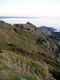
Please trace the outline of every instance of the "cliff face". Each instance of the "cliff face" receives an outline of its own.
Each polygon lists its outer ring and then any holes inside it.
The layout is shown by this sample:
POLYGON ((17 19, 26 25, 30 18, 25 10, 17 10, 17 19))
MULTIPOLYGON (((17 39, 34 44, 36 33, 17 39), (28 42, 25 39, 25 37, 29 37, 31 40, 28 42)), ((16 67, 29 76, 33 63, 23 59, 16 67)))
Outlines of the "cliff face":
POLYGON ((45 36, 44 36, 38 32, 36 31, 33 32, 33 33, 23 29, 19 29, 14 27, 9 24, 5 23, 0 23, 0 80, 53 80, 57 79, 55 80, 60 80, 60 44, 59 46, 60 41, 57 41, 45 36))

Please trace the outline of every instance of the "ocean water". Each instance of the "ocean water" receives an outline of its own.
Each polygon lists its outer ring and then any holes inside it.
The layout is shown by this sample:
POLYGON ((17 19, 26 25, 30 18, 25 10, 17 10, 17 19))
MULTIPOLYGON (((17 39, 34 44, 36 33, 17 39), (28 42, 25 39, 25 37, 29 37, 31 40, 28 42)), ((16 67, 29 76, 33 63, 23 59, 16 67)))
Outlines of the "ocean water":
POLYGON ((2 20, 8 23, 13 24, 17 23, 22 24, 26 24, 24 23, 30 22, 38 27, 42 26, 53 27, 60 30, 60 18, 3 18, 5 19, 0 19, 1 20, 2 20))

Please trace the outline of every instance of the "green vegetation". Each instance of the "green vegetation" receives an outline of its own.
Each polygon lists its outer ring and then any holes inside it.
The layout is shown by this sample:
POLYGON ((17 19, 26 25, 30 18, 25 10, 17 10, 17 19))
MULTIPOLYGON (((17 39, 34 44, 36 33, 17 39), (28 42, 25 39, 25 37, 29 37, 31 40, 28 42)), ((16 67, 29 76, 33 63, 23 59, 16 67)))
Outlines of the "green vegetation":
POLYGON ((58 67, 59 69, 60 65, 59 62, 58 62, 54 59, 53 59, 47 55, 43 53, 41 53, 42 58, 45 63, 49 64, 54 67, 58 67))
POLYGON ((24 74, 25 75, 21 74, 23 75, 12 75, 10 76, 10 80, 38 80, 38 78, 37 77, 32 75, 28 75, 24 74))
POLYGON ((1 65, 3 63, 1 59, 0 62, 1 65))
POLYGON ((0 68, 0 72, 2 70, 6 70, 10 68, 6 66, 1 66, 0 68))
POLYGON ((18 56, 21 62, 22 65, 23 63, 23 67, 25 63, 27 67, 27 70, 29 66, 30 67, 29 70, 31 73, 34 73, 38 76, 43 75, 41 76, 46 76, 46 72, 44 72, 48 70, 47 69, 46 70, 42 64, 38 64, 30 59, 22 56, 18 56))
POLYGON ((34 31, 36 32, 30 32, 27 30, 22 29, 14 30, 11 25, 6 23, 2 23, 1 25, 0 23, 1 28, 0 26, 0 76, 2 75, 4 77, 4 74, 6 77, 5 78, 8 78, 10 75, 10 80, 52 80, 52 76, 58 80, 60 79, 59 77, 60 75, 60 62, 59 64, 56 60, 56 47, 54 47, 54 43, 56 45, 55 41, 50 39, 49 37, 48 39, 48 36, 43 35, 38 32, 34 31), (43 46, 46 44, 47 47, 43 46), (6 72, 8 74, 5 74, 6 72), (42 43, 44 42, 45 44, 42 43), (51 57, 50 55, 51 52, 51 57), (47 42, 48 40, 48 44, 47 42), (48 48, 49 46, 49 50, 48 48), (53 56, 54 54, 54 58, 53 56))
POLYGON ((7 42, 3 41, 1 42, 0 43, 0 50, 8 49, 7 50, 10 48, 7 42))
POLYGON ((36 44, 43 44, 44 41, 45 43, 45 40, 40 38, 38 38, 36 42, 38 43, 36 44))

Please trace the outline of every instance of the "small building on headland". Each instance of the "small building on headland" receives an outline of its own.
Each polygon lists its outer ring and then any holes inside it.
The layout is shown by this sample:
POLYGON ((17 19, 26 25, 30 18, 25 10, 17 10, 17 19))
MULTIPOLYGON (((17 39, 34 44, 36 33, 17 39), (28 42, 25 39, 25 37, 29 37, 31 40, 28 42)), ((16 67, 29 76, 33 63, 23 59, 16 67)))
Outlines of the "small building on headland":
POLYGON ((14 24, 15 27, 28 30, 32 32, 36 29, 36 26, 29 22, 25 23, 27 24, 14 24))

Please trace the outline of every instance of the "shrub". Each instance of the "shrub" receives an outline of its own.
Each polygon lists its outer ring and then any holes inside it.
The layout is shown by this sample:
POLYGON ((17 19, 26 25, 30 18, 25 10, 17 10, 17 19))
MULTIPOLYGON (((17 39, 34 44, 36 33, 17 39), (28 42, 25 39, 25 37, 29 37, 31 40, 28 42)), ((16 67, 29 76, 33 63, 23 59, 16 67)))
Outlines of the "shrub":
POLYGON ((38 43, 36 44, 44 44, 42 43, 46 41, 40 38, 38 38, 36 42, 38 43))
POLYGON ((54 68, 50 69, 49 70, 49 71, 55 79, 60 80, 60 71, 54 68))

